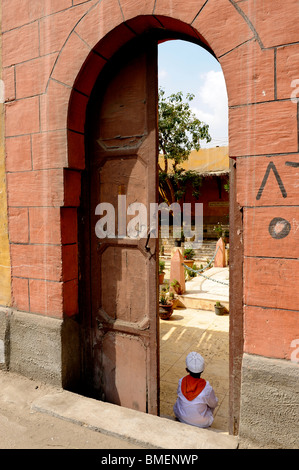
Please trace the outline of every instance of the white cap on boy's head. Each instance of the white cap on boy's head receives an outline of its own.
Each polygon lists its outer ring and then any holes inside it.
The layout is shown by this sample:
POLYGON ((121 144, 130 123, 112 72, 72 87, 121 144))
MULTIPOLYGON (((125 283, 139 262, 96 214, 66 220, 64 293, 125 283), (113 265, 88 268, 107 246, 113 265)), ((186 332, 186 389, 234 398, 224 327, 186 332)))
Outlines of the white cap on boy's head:
POLYGON ((204 368, 204 360, 202 356, 199 353, 195 352, 191 352, 187 355, 186 360, 186 366, 189 371, 195 373, 199 373, 203 372, 204 368))

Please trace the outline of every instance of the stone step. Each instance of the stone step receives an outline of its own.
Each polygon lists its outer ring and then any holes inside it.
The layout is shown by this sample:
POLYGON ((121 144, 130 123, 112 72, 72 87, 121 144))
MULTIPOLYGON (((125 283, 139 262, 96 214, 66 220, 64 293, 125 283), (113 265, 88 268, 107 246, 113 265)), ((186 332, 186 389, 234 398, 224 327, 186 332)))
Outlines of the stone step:
MULTIPOLYGON (((203 298, 193 297, 189 295, 183 295, 179 296, 180 306, 184 308, 197 309, 201 310, 214 311, 214 308, 215 302, 220 299, 216 296, 213 298, 203 298)), ((221 300, 221 304, 229 311, 229 301, 223 300, 221 300)))
MULTIPOLYGON (((207 258, 211 259, 214 255, 216 248, 216 241, 212 241, 214 242, 208 242, 203 244, 203 246, 199 249, 195 249, 195 259, 203 259, 207 258)), ((164 256, 170 256, 172 251, 175 247, 174 248, 174 244, 167 244, 169 245, 164 245, 164 256)), ((184 251, 184 247, 180 247, 183 249, 184 251)))
POLYGON ((46 395, 36 400, 32 405, 32 409, 36 412, 43 413, 83 426, 92 430, 117 437, 151 449, 237 449, 239 444, 237 437, 229 435, 225 432, 212 429, 199 428, 165 418, 88 398, 64 390, 57 393, 46 395))
POLYGON ((204 272, 205 277, 199 276, 186 283, 186 291, 183 295, 179 296, 180 303, 186 308, 214 311, 214 305, 216 301, 220 301, 223 306, 229 311, 229 267, 225 268, 211 268, 204 272), (219 282, 215 282, 216 279, 219 282))

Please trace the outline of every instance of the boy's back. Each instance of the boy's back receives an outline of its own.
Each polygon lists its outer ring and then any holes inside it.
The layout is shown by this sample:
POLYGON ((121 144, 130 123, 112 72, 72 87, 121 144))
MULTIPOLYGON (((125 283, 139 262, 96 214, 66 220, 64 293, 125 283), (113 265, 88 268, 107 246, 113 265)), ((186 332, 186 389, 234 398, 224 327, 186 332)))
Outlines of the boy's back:
POLYGON ((179 380, 177 392, 178 397, 174 406, 174 412, 176 416, 181 422, 200 427, 210 427, 214 419, 213 416, 213 412, 218 403, 218 400, 215 395, 214 391, 209 382, 201 378, 195 378, 189 375, 179 380))
POLYGON ((175 415, 181 422, 200 427, 210 427, 213 421, 213 412, 218 403, 218 399, 216 397, 213 389, 209 382, 201 378, 201 374, 204 369, 204 360, 200 354, 196 352, 192 352, 187 355, 186 362, 186 369, 189 374, 179 380, 177 391, 177 399, 173 408, 175 415))

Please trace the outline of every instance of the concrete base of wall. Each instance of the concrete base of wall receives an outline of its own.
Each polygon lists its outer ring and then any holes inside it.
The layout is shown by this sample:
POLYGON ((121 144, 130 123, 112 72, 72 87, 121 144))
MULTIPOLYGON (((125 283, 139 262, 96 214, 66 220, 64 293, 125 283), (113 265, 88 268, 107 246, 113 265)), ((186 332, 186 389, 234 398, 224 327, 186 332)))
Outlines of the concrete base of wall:
POLYGON ((243 356, 241 395, 241 409, 239 435, 241 448, 280 448, 289 449, 298 448, 299 436, 298 424, 299 420, 299 390, 298 386, 299 378, 299 364, 283 360, 267 358, 246 354, 243 356))
POLYGON ((62 320, 18 311, 10 309, 0 309, 0 367, 30 378, 72 390, 79 383, 81 370, 80 357, 80 341, 79 326, 76 321, 68 318, 62 320))
MULTIPOLYGON (((81 367, 81 360, 80 329, 78 323, 74 320, 67 318, 63 320, 41 316, 9 309, 1 308, 0 313, 0 369, 9 370, 29 378, 58 386, 70 390, 75 390, 80 385, 81 367)), ((299 391, 298 387, 299 377, 299 364, 288 361, 244 354, 242 366, 241 405, 239 435, 239 448, 298 448, 299 436, 298 424, 299 420, 299 391)))
POLYGON ((0 370, 7 370, 9 365, 9 325, 10 309, 5 308, 1 308, 0 311, 0 370))

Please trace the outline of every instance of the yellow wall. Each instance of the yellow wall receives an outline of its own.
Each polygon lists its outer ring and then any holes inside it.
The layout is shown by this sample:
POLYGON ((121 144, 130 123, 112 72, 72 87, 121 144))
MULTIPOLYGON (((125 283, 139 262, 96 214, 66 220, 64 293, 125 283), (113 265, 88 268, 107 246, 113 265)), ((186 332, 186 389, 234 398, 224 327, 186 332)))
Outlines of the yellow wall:
MULTIPOLYGON (((178 167, 182 167, 187 170, 193 170, 202 173, 206 172, 221 171, 229 170, 229 163, 228 146, 224 146, 222 147, 216 147, 204 149, 200 149, 199 151, 192 151, 190 155, 188 160, 178 167)), ((160 156, 160 162, 162 170, 164 167, 163 160, 160 156)), ((169 165, 169 170, 171 170, 171 165, 169 165)))
MULTIPOLYGON (((5 306, 9 306, 11 302, 11 274, 10 255, 8 233, 7 202, 5 171, 5 158, 4 135, 4 107, 3 103, 0 103, 0 305, 5 306)), ((1 35, 0 38, 0 57, 2 57, 2 50, 1 35)), ((0 65, 0 79, 2 79, 2 62, 0 65)), ((0 23, 1 21, 1 12, 0 14, 0 23)))

